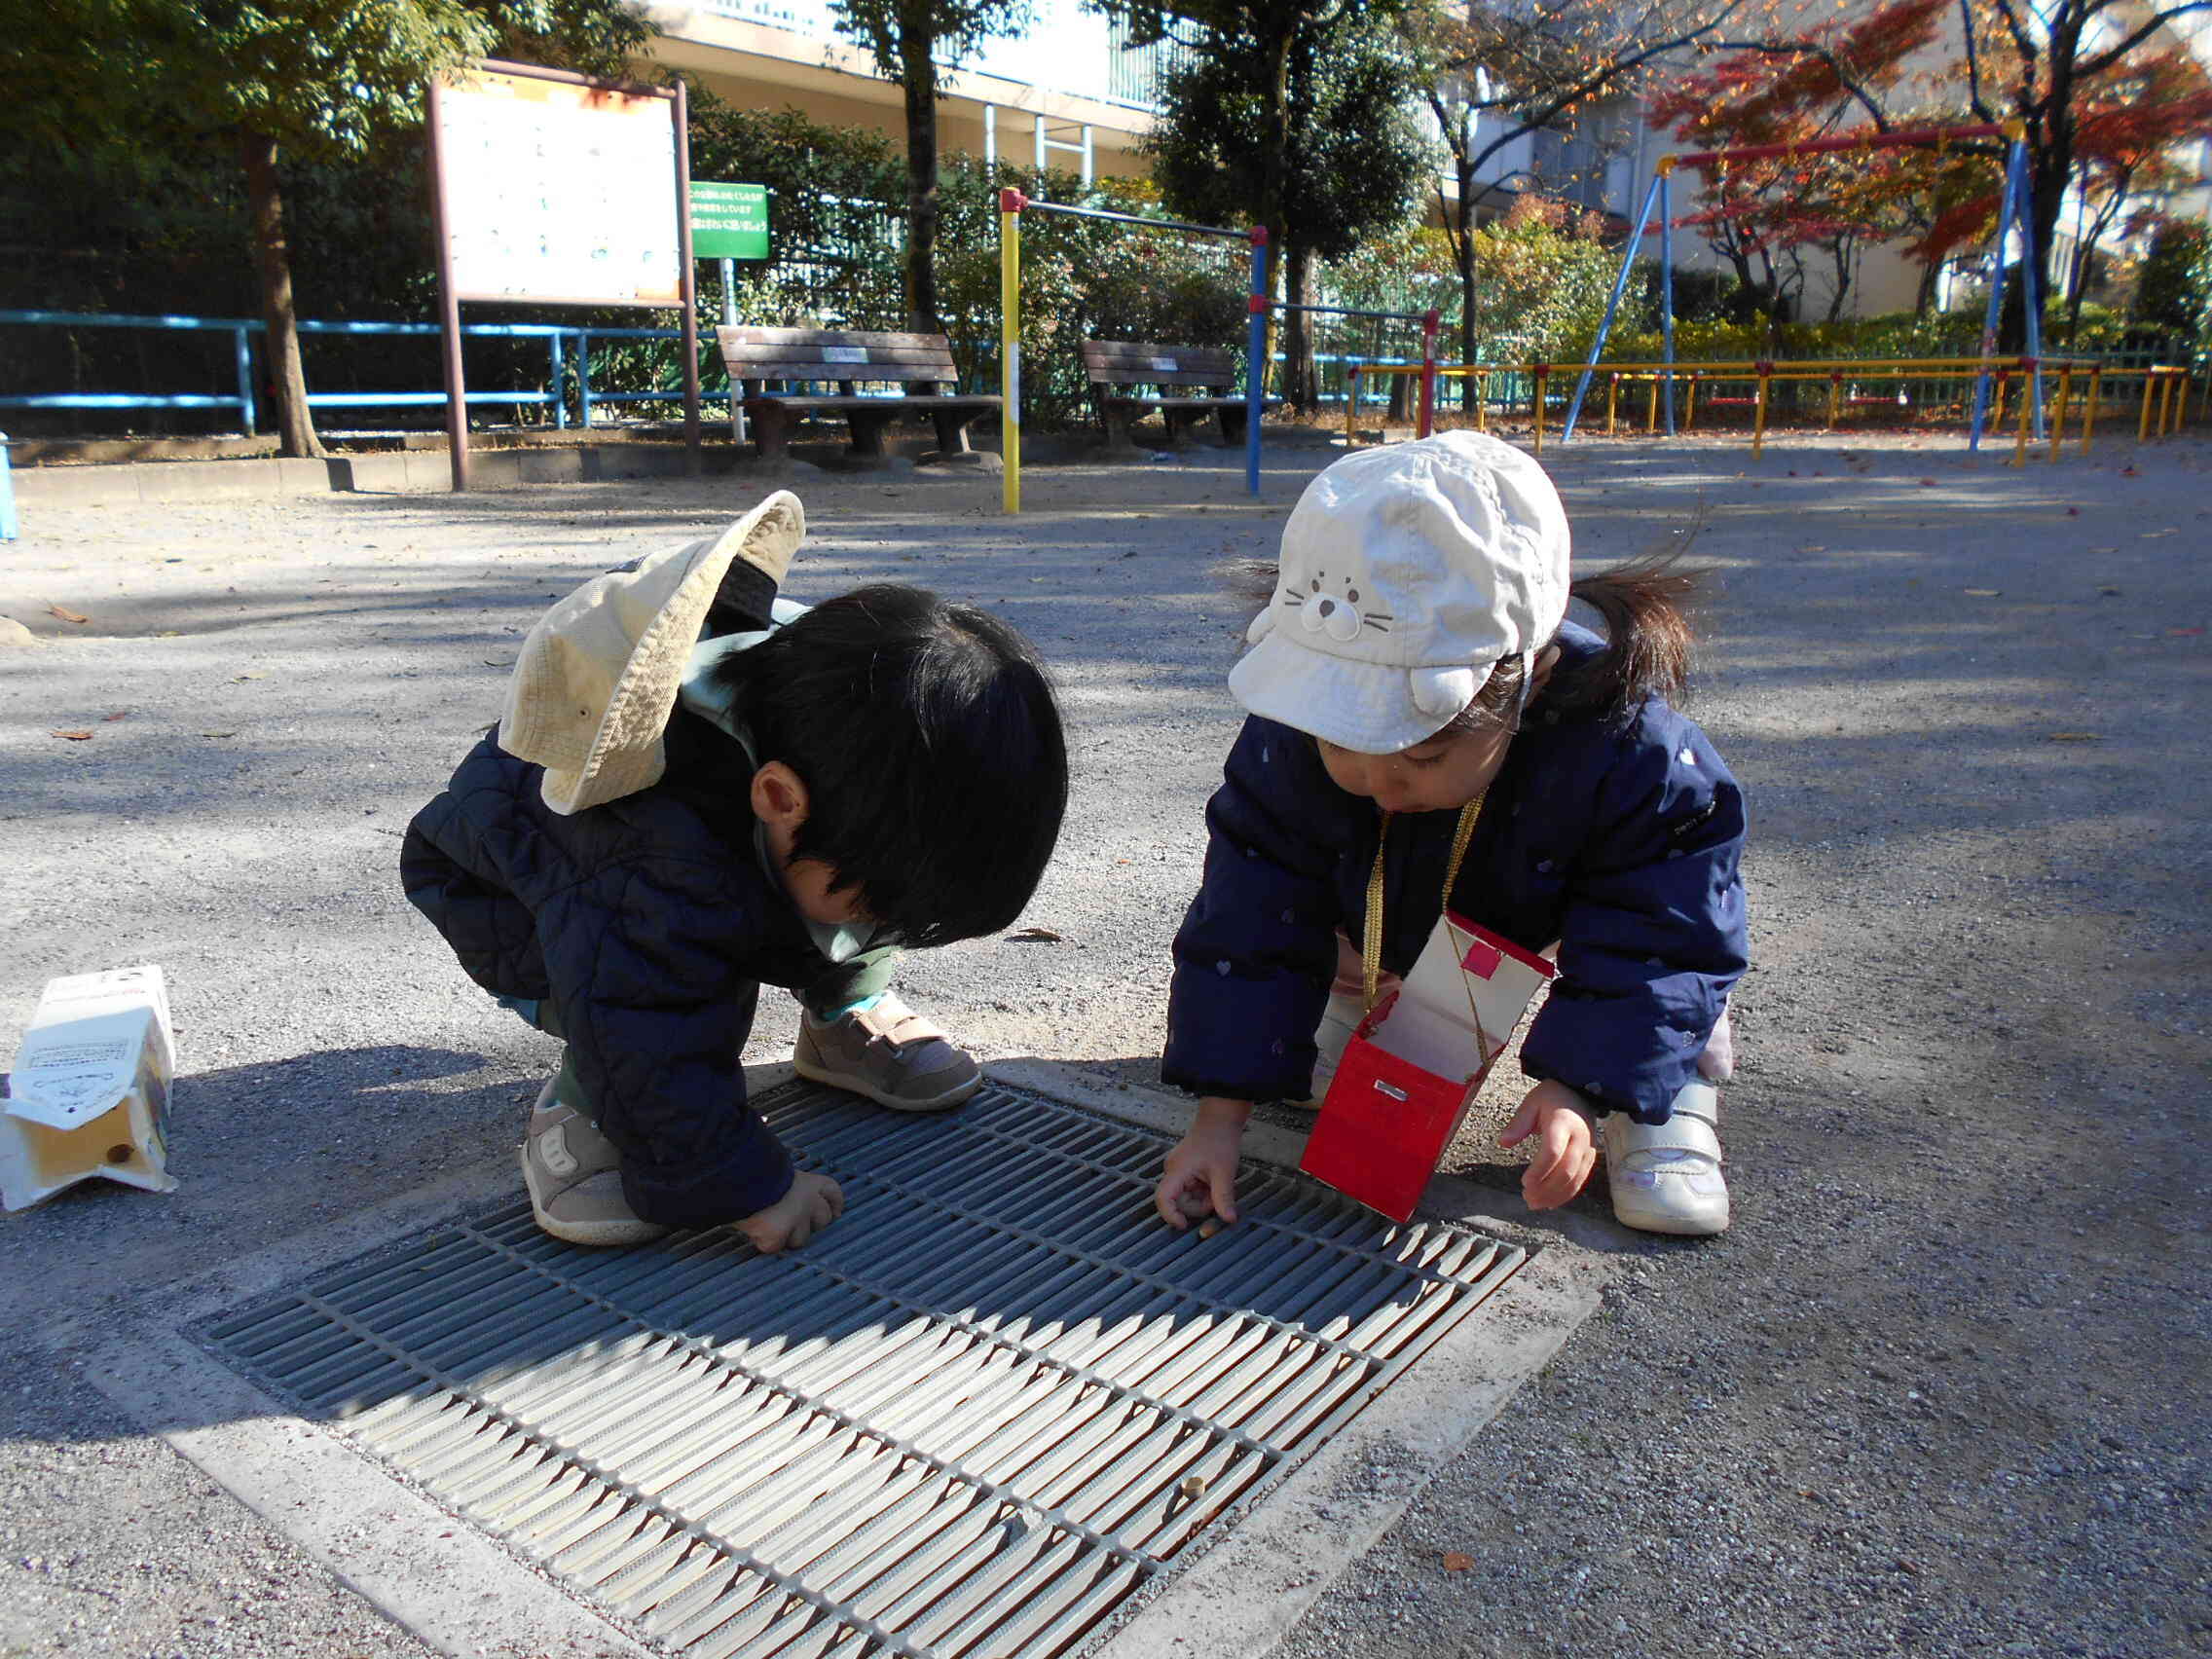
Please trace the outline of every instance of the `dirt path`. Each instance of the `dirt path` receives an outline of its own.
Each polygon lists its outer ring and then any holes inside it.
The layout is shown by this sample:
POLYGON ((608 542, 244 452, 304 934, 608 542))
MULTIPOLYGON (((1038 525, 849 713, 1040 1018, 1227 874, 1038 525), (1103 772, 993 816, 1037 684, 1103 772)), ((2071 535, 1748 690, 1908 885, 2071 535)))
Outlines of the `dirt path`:
MULTIPOLYGON (((1725 1105, 1738 1226, 1714 1244, 1643 1243, 1618 1296, 1289 1639, 1291 1654, 2188 1653, 2208 1643, 2202 1113, 2211 1067, 2205 735, 2212 721, 2206 447, 2192 440, 2018 471, 1940 446, 1789 441, 1753 463, 1741 444, 1582 444, 1550 454, 1587 560, 1636 553, 1702 515, 1696 557, 1716 569, 1697 712, 1750 791, 1755 969, 1738 998, 1743 1068, 1725 1105)), ((11 968, 0 983, 0 1054, 50 975, 152 960, 168 970, 183 1054, 173 1198, 86 1188, 0 1225, 8 1326, 36 1331, 0 1396, 0 1652, 389 1655, 422 1651, 166 1450, 115 1421, 79 1375, 92 1336, 177 1280, 438 1178, 502 1178, 520 1107, 548 1064, 543 1041, 491 1013, 394 890, 396 833, 496 708, 518 637, 550 597, 597 569, 725 521, 767 481, 568 486, 462 498, 341 497, 207 508, 45 510, 0 559, 0 608, 45 643, 0 648, 0 848, 11 968)), ((915 581, 1004 608, 1057 665, 1074 732, 1078 789, 1064 847, 1030 915, 1060 942, 982 941, 915 959, 906 994, 990 1056, 1036 1054, 1144 1083, 1155 1078, 1167 940, 1198 878, 1201 809, 1235 721, 1222 683, 1242 620, 1206 574, 1220 555, 1268 552, 1297 487, 1328 450, 1282 453, 1256 507, 1234 470, 1197 464, 1034 471, 1011 523, 989 480, 795 478, 817 529, 791 586, 802 598, 878 577, 915 581)), ((1454 1167, 1502 1189, 1515 1172, 1488 1144, 1497 1112, 1455 1148, 1454 1167)), ((769 998, 749 1057, 788 1052, 791 1009, 769 998)))

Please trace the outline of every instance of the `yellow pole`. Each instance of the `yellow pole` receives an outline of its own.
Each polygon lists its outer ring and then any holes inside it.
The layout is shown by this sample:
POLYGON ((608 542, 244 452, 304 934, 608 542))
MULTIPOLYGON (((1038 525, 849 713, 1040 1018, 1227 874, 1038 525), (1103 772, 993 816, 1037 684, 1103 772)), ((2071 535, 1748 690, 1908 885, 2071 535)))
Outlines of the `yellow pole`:
POLYGON ((2138 443, 2146 441, 2149 435, 2152 407, 2152 397, 2156 375, 2155 369, 2147 368, 2143 371, 2143 394, 2138 425, 2138 443))
POLYGON ((1618 373, 1608 374, 1607 386, 1606 431, 1608 436, 1616 435, 1616 416, 1617 398, 1620 377, 1618 373))
POLYGON ((1837 426, 1841 381, 1841 373, 1831 373, 1826 418, 1826 427, 1831 431, 1837 426))
POLYGON ((1549 365, 1540 363, 1533 366, 1533 453, 1538 457, 1542 456, 1544 429, 1546 382, 1549 365))
POLYGON ((1992 429, 2000 429, 2004 423, 2007 393, 2009 388, 2009 370, 2001 369, 1997 371, 1993 409, 1988 420, 1992 429))
POLYGON ((1655 434, 1657 427, 1659 394, 1661 382, 1659 376, 1652 376, 1649 381, 1649 390, 1647 405, 1646 434, 1655 434))
POLYGON ((2048 458, 2052 461, 2059 461, 2062 451, 2065 425, 2069 408, 2072 368, 2068 366, 2061 368, 2051 429, 2048 458))
POLYGON ((2097 413, 2100 394, 2101 363, 2091 368, 2089 386, 2084 404, 2079 449, 2079 453, 2085 455, 2090 449, 2094 420, 2097 413))
POLYGON ((1689 375, 1685 402, 1685 416, 1681 430, 1686 434, 1694 425, 1696 395, 1700 377, 1695 371, 1689 375))
POLYGON ((2174 371, 2162 376, 2161 410, 2161 435, 2179 431, 2180 424, 2179 413, 2175 392, 2180 384, 2180 375, 2174 371))
POLYGON ((1346 410, 1346 446, 1347 450, 1357 447, 1355 424, 1355 412, 1359 368, 1357 364, 1347 365, 1346 410))
POLYGON ((1018 190, 1007 189, 1001 192, 1002 379, 1002 505, 1008 515, 1019 514, 1020 504, 1019 211, 1026 202, 1018 190))
POLYGON ((1768 411, 1769 366, 1762 362, 1758 367, 1752 455, 1755 460, 1763 453, 1763 442, 1768 411))
POLYGON ((1477 370, 1475 377, 1476 387, 1475 406, 1476 410, 1476 430, 1487 432, 1487 383, 1489 370, 1477 370))
POLYGON ((2023 382, 2019 400, 2015 446, 2010 464, 2017 466, 2024 465, 2026 451, 2030 436, 2032 418, 2036 403, 2033 379, 2023 373, 2023 382))

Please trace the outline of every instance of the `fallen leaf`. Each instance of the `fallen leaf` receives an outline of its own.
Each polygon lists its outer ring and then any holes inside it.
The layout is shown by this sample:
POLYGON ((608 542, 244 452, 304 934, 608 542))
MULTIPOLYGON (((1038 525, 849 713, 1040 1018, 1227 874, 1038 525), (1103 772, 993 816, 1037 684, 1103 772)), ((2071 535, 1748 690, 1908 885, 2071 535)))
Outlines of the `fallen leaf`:
POLYGON ((103 723, 113 722, 127 718, 130 711, 127 710, 118 710, 103 717, 103 723))
POLYGON ((2092 555, 2108 555, 2118 553, 2118 548, 2114 546, 2092 546, 2085 550, 2092 555))
POLYGON ((50 735, 57 738, 74 742, 80 742, 92 740, 94 734, 90 730, 53 730, 50 735))
POLYGON ((1918 482, 1923 487, 1935 487, 1937 481, 1931 477, 1923 477, 1918 482))
POLYGON ((207 730, 199 734, 205 738, 228 738, 237 736, 236 731, 230 730, 207 730))
POLYGON ((2066 510, 2067 516, 2074 517, 2080 516, 2080 508, 2077 506, 2069 506, 2066 510))
POLYGON ((267 671, 252 670, 243 672, 233 677, 233 682, 238 682, 260 680, 268 678, 267 671))
POLYGON ((502 668, 512 666, 516 663, 517 659, 513 654, 483 659, 484 665, 497 668, 502 668))
POLYGON ((60 620, 76 624, 87 624, 90 619, 87 615, 57 604, 49 604, 48 612, 60 620))
POLYGON ((2060 731, 2048 734, 2048 740, 2055 742, 2072 742, 2081 743, 2101 741, 2099 734, 2088 732, 2060 731))
POLYGON ((2140 538, 2157 538, 2170 535, 2177 533, 2173 527, 2141 533, 2140 538))
POLYGON ((1446 1552, 1443 1558, 1443 1568, 1449 1572, 1461 1572, 1471 1570, 1475 1564, 1472 1557, 1464 1552, 1446 1552))
POLYGON ((2003 590, 1970 587, 1962 590, 1965 595, 1972 597, 2000 597, 2003 590))
POLYGON ((2202 626, 2183 627, 2170 628, 2166 631, 2169 637, 2191 637, 2202 635, 2205 631, 2202 626))
POLYGON ((1034 926, 1025 928, 1008 936, 1011 940, 1018 941, 1060 942, 1064 937, 1050 929, 1034 926))

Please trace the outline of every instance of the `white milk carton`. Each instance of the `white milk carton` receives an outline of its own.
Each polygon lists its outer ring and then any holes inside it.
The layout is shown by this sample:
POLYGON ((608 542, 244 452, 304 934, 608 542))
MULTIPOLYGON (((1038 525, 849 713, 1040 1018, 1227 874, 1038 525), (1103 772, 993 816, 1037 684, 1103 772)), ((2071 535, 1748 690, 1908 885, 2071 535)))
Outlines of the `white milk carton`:
POLYGON ((22 1208, 94 1175, 155 1192, 172 1191, 177 1183, 166 1172, 166 1118, 174 1066, 173 1040, 163 974, 157 966, 140 967, 56 978, 48 982, 14 1061, 8 1098, 0 1102, 0 1201, 9 1211, 22 1208))

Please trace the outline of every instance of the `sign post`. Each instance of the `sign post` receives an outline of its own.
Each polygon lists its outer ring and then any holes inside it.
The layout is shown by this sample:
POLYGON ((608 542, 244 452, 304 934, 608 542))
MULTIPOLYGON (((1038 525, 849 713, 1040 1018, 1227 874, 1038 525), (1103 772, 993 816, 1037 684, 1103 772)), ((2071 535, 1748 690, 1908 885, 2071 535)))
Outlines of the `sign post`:
POLYGON ((466 394, 461 358, 460 309, 462 301, 680 308, 682 315, 686 440, 690 471, 699 471, 697 332, 687 197, 688 158, 685 89, 645 86, 488 59, 430 87, 428 131, 454 489, 468 488, 466 394))
MULTIPOLYGON (((691 180, 688 192, 689 218, 695 257, 718 259, 722 292, 722 325, 733 328, 738 321, 734 298, 735 260, 765 260, 769 255, 767 190, 763 184, 691 180)), ((730 415, 733 439, 741 444, 746 440, 740 387, 733 382, 730 387, 730 415)))

